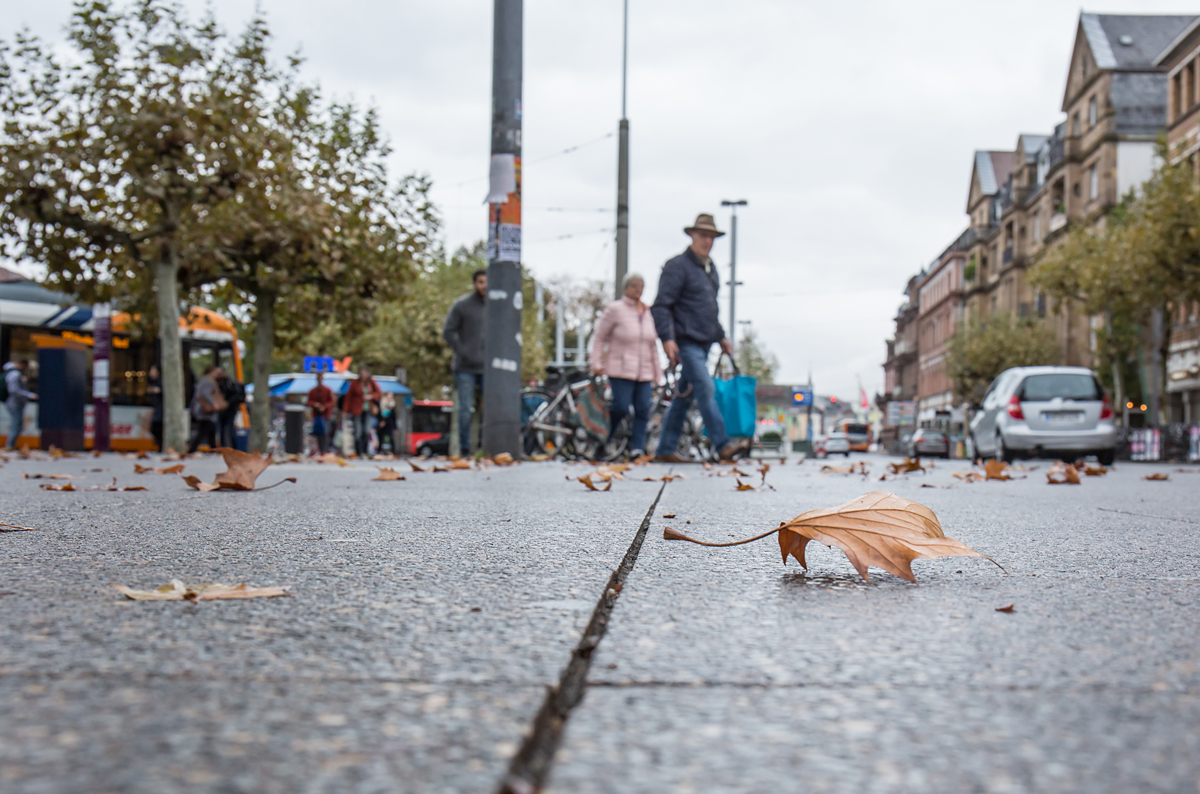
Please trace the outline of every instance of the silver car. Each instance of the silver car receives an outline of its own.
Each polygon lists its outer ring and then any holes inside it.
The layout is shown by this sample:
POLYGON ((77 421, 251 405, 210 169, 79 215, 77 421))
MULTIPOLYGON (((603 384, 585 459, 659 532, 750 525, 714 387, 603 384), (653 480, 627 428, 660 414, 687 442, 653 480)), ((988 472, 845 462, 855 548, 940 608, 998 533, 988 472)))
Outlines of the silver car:
POLYGON ((1092 370, 1079 367, 1040 366, 1012 368, 1002 373, 993 381, 977 413, 970 423, 977 454, 1011 462, 1018 457, 1045 457, 1078 458, 1092 453, 1098 457, 1102 465, 1111 465, 1114 459, 1117 436, 1112 408, 1092 370))

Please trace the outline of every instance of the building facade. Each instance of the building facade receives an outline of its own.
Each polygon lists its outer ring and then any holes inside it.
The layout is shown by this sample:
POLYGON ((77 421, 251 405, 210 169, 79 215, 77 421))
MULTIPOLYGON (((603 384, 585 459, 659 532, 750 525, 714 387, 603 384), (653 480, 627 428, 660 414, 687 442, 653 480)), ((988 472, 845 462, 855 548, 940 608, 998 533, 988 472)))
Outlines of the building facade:
MULTIPOLYGON (((1200 167, 1200 18, 1183 30, 1161 53, 1155 62, 1167 73, 1167 151, 1173 162, 1190 159, 1194 167, 1200 167)), ((1200 422, 1200 305, 1192 304, 1177 306, 1169 321, 1170 339, 1166 388, 1168 421, 1190 423, 1200 422)))

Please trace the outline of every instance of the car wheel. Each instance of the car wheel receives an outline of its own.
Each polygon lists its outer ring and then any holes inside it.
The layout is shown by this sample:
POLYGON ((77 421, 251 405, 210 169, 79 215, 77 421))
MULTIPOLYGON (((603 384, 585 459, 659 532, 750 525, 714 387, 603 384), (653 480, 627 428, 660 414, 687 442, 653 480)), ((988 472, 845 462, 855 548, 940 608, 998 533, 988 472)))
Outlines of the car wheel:
POLYGON ((1015 457, 1013 453, 1005 447, 1002 435, 1001 433, 997 433, 995 442, 994 455, 995 460, 1010 464, 1015 461, 1015 457))
POLYGON ((418 456, 425 458, 431 458, 434 454, 432 448, 428 445, 422 445, 418 451, 418 456))
POLYGON ((1097 453, 1098 462, 1103 466, 1107 467, 1112 466, 1115 461, 1115 449, 1105 449, 1107 450, 1102 450, 1097 453))

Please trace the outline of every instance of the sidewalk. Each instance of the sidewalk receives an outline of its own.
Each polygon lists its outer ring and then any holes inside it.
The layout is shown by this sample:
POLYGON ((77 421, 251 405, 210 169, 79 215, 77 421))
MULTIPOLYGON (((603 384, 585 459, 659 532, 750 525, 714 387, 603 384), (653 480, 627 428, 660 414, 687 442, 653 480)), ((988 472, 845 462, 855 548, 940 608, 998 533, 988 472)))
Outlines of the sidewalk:
MULTIPOLYGON (((821 475, 816 461, 773 468, 766 480, 777 489, 735 493, 733 479, 707 477, 698 466, 667 486, 593 658, 585 699, 571 714, 547 786, 554 792, 771 791, 1077 791, 1192 790, 1200 767, 1200 634, 1200 536, 1194 498, 1200 476, 1148 465, 1126 466, 1077 486, 1045 486, 1042 469, 1017 482, 958 484, 949 474, 966 462, 940 462, 931 474, 878 483, 885 459, 870 456, 875 477, 821 475), (661 540, 664 524, 708 540, 746 538, 810 508, 832 506, 880 488, 933 506, 948 534, 997 559, 1009 574, 978 558, 918 561, 916 587, 876 570, 867 586, 838 551, 811 544, 807 576, 794 561, 782 566, 774 539, 723 550, 661 540), (1150 470, 1172 472, 1168 483, 1141 480, 1150 470)), ((426 792, 495 790, 627 549, 661 484, 639 481, 667 470, 648 466, 606 493, 591 493, 573 479, 589 469, 552 463, 439 474, 408 474, 405 482, 370 482, 377 469, 294 464, 272 466, 259 483, 296 475, 298 482, 258 493, 196 493, 172 476, 132 475, 132 462, 112 456, 47 462, 13 461, 0 468, 0 520, 41 530, 1 534, 0 611, 0 789, 17 792, 426 792), (293 598, 193 604, 126 601, 108 583, 151 588, 172 578, 290 586, 293 598), (43 492, 21 472, 56 472, 148 486, 149 492, 43 492)), ((209 477, 222 465, 188 460, 188 473, 209 477)))

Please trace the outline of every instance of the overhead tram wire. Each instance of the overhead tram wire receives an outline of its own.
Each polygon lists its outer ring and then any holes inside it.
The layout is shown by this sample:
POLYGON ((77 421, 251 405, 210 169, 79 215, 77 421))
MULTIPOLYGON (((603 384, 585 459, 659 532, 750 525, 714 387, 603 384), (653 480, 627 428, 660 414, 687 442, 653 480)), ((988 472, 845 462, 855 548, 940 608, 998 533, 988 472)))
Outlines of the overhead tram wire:
MULTIPOLYGON (((554 158, 575 152, 581 149, 600 142, 615 136, 616 132, 610 132, 602 136, 568 147, 565 149, 538 159, 522 163, 522 167, 542 163, 554 158)), ((486 181, 489 177, 485 175, 467 180, 450 186, 453 190, 477 182, 486 181)))

